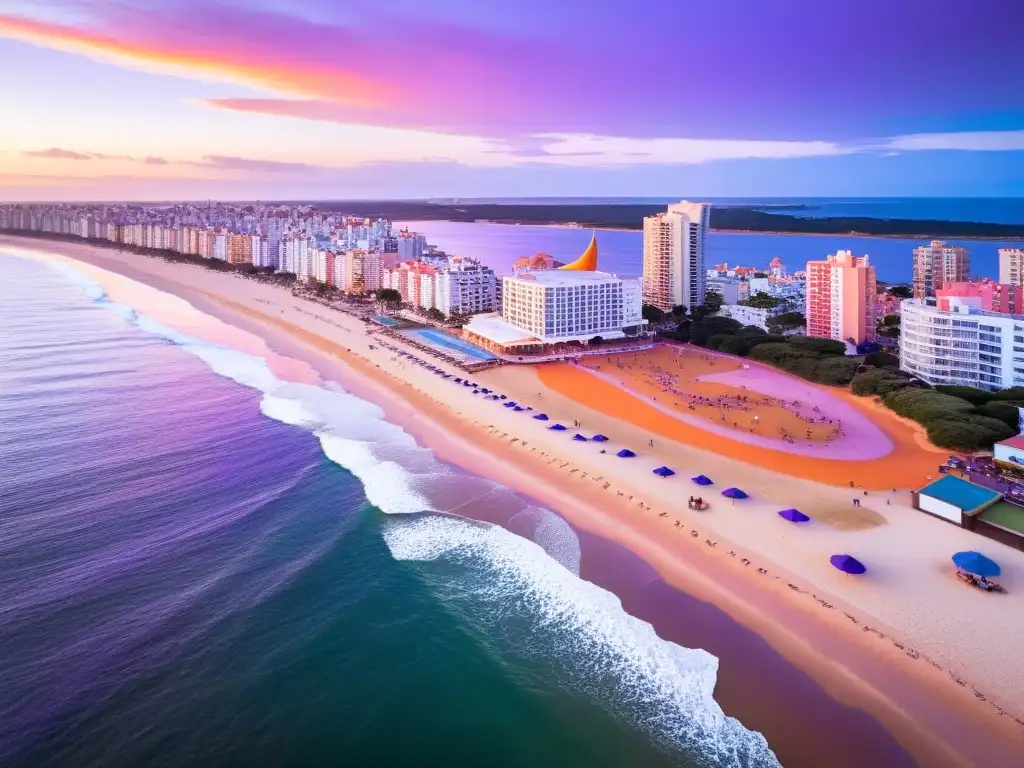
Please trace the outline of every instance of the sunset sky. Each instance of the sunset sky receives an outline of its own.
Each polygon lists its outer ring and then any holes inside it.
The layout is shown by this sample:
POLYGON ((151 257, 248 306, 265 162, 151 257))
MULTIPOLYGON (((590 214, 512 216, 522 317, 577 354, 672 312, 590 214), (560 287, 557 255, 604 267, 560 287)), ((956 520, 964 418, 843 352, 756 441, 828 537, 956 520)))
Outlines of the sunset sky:
POLYGON ((926 0, 520 0, 499 3, 482 0, 0 0, 0 200, 554 196, 1024 196, 1024 59, 1020 54, 1024 1, 978 0, 951 8, 926 0))

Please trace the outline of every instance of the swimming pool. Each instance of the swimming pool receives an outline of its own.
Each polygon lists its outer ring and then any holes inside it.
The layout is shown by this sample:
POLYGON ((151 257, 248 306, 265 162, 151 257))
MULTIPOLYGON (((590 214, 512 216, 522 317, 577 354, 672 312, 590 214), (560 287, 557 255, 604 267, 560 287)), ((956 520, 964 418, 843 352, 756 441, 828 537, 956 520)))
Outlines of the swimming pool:
POLYGON ((495 359, 493 355, 453 335, 434 329, 416 329, 401 332, 420 343, 437 346, 481 360, 490 360, 495 359))
POLYGON ((389 327, 396 327, 400 324, 392 318, 386 316, 374 315, 373 320, 381 325, 389 327))

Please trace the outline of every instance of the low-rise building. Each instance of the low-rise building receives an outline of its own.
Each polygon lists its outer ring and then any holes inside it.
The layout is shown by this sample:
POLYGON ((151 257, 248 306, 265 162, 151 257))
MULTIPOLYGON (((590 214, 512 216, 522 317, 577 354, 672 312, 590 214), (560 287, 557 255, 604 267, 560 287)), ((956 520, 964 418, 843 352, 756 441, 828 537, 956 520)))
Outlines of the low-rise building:
POLYGON ((747 300, 751 294, 751 283, 745 280, 722 278, 708 278, 705 284, 705 293, 714 292, 720 294, 724 305, 735 305, 747 300))

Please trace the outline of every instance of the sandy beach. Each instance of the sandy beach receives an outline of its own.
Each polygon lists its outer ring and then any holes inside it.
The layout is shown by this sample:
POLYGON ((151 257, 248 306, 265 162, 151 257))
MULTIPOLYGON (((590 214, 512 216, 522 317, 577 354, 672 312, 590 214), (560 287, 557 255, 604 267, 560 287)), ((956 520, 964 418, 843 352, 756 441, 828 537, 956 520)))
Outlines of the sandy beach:
MULTIPOLYGON (((789 453, 737 440, 670 416, 644 400, 643 388, 617 387, 586 370, 562 364, 542 368, 507 366, 472 375, 473 380, 570 427, 563 433, 428 372, 392 349, 399 342, 371 335, 357 318, 293 296, 286 290, 228 274, 94 246, 0 237, 0 246, 25 248, 75 260, 118 301, 133 306, 133 279, 183 299, 228 324, 256 334, 275 352, 302 360, 362 398, 379 403, 389 417, 443 459, 525 493, 556 510, 575 525, 622 544, 653 565, 668 583, 719 607, 821 683, 837 700, 870 713, 923 765, 1008 765, 1024 763, 1024 666, 1018 659, 1015 642, 1024 635, 1024 554, 912 510, 909 489, 918 486, 946 455, 929 448, 900 420, 852 396, 835 395, 878 431, 879 457, 858 462, 789 453), (955 578, 949 555, 964 548, 980 550, 1002 564, 1007 595, 988 595, 966 588, 955 578), (828 556, 849 552, 867 564, 868 574, 852 578, 830 567, 828 556), (811 515, 813 522, 799 527, 778 518, 776 511, 795 506, 811 515), (703 494, 712 504, 706 512, 689 512, 683 498, 703 494), (718 494, 728 485, 743 488, 752 498, 732 503, 718 494), (608 435, 608 444, 571 440, 574 433, 608 435), (713 478, 716 485, 701 490, 688 479, 698 473, 713 478), (651 474, 660 464, 672 467, 678 475, 664 480, 651 474), (613 455, 625 446, 638 456, 625 461, 613 455), (843 484, 854 478, 856 491, 843 484)), ((720 381, 707 383, 708 397, 722 395, 720 381)), ((301 367, 280 374, 302 381, 301 367)), ((817 429, 808 440, 821 442, 827 432, 817 429)), ((236 343, 227 330, 218 343, 236 343)), ((159 306, 138 308, 159 317, 159 306)))

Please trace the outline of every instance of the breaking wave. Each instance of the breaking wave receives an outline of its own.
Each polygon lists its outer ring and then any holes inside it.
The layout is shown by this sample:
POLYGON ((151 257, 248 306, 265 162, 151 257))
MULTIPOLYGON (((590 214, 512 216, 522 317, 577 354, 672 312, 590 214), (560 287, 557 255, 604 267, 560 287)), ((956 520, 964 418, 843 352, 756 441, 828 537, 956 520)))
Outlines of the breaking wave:
POLYGON ((482 479, 470 484, 460 477, 460 493, 446 503, 437 503, 454 475, 400 427, 386 422, 382 409, 348 393, 334 383, 318 386, 278 380, 264 359, 179 332, 107 297, 101 285, 66 264, 46 261, 76 284, 95 302, 146 331, 167 340, 206 363, 215 373, 262 393, 260 409, 267 417, 311 432, 320 442, 325 456, 360 479, 369 502, 386 514, 406 516, 387 520, 382 535, 396 560, 453 562, 470 569, 475 578, 459 580, 453 599, 478 604, 472 616, 500 631, 512 620, 526 640, 519 650, 537 659, 561 655, 562 686, 591 693, 671 746, 687 751, 694 759, 709 766, 773 766, 779 764, 764 738, 724 714, 713 697, 719 660, 703 650, 688 649, 659 638, 651 625, 627 614, 615 595, 579 578, 580 544, 568 523, 549 511, 535 507, 521 509, 507 520, 509 529, 450 516, 462 507, 495 493, 501 487, 482 479))

